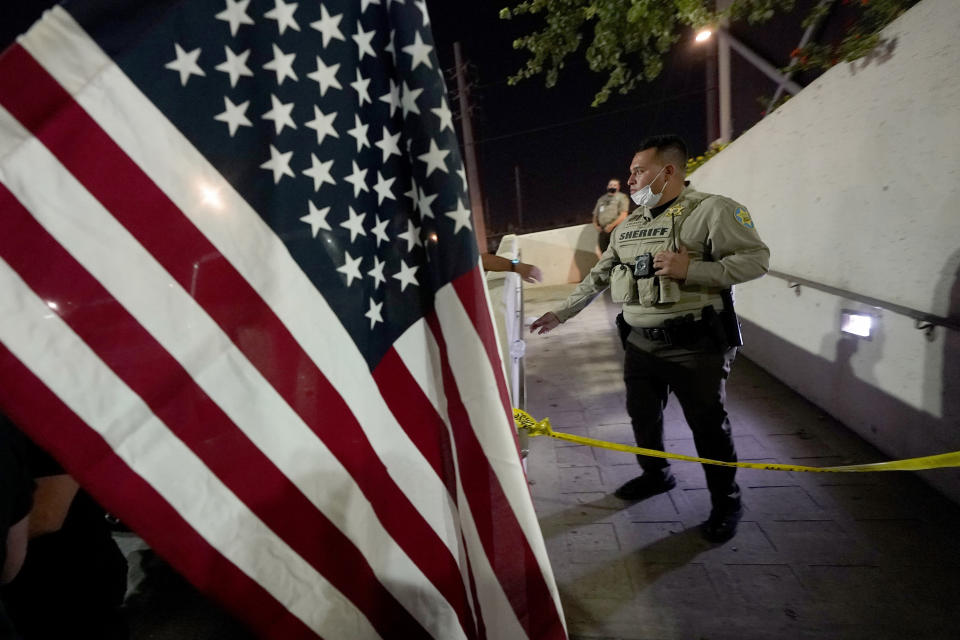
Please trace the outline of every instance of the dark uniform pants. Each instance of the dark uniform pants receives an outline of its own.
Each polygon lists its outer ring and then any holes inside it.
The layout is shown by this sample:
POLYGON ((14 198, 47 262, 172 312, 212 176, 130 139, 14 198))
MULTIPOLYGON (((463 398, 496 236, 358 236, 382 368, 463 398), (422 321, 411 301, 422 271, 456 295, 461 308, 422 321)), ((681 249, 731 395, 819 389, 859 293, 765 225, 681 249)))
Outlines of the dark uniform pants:
MULTIPOLYGON (((634 331, 626 345, 624 376, 627 392, 627 406, 638 446, 663 451, 663 413, 670 391, 675 394, 693 434, 697 453, 701 457, 733 462, 737 460, 728 417, 724 408, 725 386, 737 349, 720 350, 709 337, 685 347, 671 346, 661 342, 648 341, 634 331)), ((711 465, 703 465, 713 506, 719 509, 729 509, 739 506, 740 491, 734 479, 736 469, 711 465)), ((637 455, 638 460, 645 473, 664 473, 669 465, 668 460, 637 455)))
POLYGON ((602 230, 598 231, 598 245, 600 249, 601 253, 606 251, 610 243, 611 237, 611 233, 608 233, 602 230))

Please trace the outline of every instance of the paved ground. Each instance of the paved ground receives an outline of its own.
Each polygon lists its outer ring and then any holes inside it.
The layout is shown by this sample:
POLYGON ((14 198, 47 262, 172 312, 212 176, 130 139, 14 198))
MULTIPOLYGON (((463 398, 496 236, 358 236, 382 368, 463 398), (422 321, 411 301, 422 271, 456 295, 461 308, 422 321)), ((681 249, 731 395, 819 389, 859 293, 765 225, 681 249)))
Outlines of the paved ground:
MULTIPOLYGON (((709 502, 700 465, 679 462, 672 465, 679 484, 672 492, 631 506, 610 495, 618 485, 640 472, 632 455, 572 445, 544 437, 531 440, 528 467, 531 489, 559 586, 572 638, 637 639, 960 639, 960 548, 960 509, 909 474, 812 474, 740 470, 746 513, 737 537, 716 547, 701 540, 696 527, 708 514, 709 502)), ((574 319, 547 336, 527 338, 527 409, 536 417, 550 416, 554 429, 633 445, 621 379, 622 351, 612 325, 617 309, 601 298, 574 319)), ((736 361, 728 387, 728 406, 740 458, 823 466, 884 460, 884 456, 745 358, 736 361)), ((666 449, 695 456, 692 438, 673 397, 666 419, 666 449)), ((528 289, 525 315, 536 317, 569 291, 569 287, 528 289)))

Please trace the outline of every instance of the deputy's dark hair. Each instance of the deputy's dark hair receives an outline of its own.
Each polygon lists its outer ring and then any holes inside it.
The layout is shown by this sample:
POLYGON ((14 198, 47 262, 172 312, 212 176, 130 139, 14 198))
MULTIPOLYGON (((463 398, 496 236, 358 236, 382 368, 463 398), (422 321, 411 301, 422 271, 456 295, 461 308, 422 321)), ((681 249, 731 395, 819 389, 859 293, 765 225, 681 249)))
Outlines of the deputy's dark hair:
POLYGON ((657 157, 667 163, 674 164, 681 173, 685 173, 686 164, 688 156, 687 146, 684 141, 680 136, 672 134, 650 136, 642 141, 638 150, 638 153, 652 148, 656 149, 657 157))

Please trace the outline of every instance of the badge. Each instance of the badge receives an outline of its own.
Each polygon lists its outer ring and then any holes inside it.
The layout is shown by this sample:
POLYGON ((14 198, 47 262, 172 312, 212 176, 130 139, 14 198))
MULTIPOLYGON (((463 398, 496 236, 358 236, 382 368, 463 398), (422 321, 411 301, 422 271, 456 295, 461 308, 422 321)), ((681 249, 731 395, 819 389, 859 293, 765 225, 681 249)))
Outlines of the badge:
POLYGON ((749 213, 746 208, 739 207, 735 210, 734 215, 736 219, 740 224, 746 228, 754 230, 755 226, 749 213))
POLYGON ((683 203, 677 203, 670 207, 665 213, 667 216, 675 217, 679 216, 683 214, 683 203))

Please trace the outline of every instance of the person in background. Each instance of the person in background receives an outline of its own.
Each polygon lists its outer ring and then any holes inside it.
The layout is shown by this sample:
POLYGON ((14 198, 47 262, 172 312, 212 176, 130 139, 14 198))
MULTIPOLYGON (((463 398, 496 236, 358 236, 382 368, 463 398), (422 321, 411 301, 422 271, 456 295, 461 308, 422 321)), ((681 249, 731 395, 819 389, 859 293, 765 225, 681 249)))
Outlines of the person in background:
POLYGON ((608 181, 607 192, 598 199, 593 211, 593 226, 598 232, 598 243, 601 254, 607 250, 610 242, 611 235, 616 227, 627 218, 629 207, 629 200, 626 195, 620 191, 620 180, 613 178, 608 181))
POLYGON ((0 449, 7 438, 18 438, 23 446, 25 473, 30 481, 33 505, 22 531, 26 554, 19 571, 10 576, 10 582, 0 587, 0 600, 17 633, 25 640, 45 640, 73 638, 95 638, 99 640, 126 640, 129 636, 126 621, 121 608, 126 591, 127 561, 112 537, 102 508, 46 453, 30 441, 7 419, 1 416, 3 437, 0 441, 0 449))
MULTIPOLYGON (((34 485, 27 468, 24 440, 20 434, 4 416, 0 415, 0 586, 10 583, 18 574, 24 562, 27 550, 29 527, 29 515, 32 507, 34 485)), ((20 640, 16 633, 0 601, 0 640, 20 640)))

